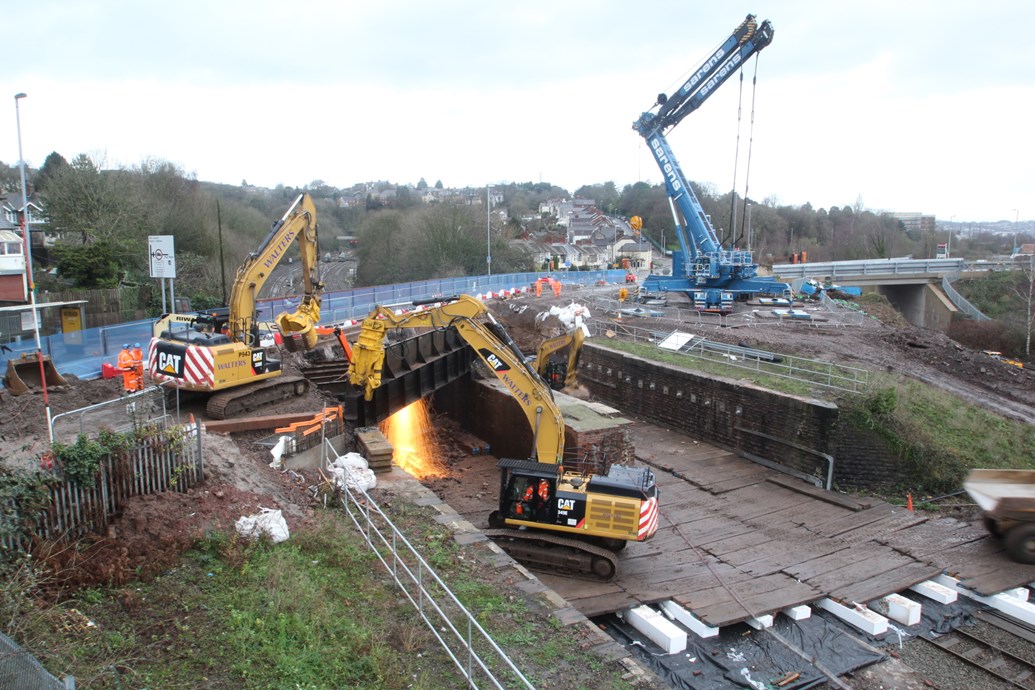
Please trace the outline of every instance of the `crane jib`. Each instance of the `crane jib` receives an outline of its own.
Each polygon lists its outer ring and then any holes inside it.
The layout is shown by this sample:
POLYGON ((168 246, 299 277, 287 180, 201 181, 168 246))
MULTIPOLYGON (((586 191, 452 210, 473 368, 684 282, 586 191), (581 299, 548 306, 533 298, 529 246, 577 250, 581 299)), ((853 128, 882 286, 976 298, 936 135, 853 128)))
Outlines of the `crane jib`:
POLYGON ((704 64, 698 70, 684 85, 680 90, 682 94, 686 95, 693 91, 697 84, 703 79, 708 76, 715 67, 725 56, 725 51, 721 48, 704 64))

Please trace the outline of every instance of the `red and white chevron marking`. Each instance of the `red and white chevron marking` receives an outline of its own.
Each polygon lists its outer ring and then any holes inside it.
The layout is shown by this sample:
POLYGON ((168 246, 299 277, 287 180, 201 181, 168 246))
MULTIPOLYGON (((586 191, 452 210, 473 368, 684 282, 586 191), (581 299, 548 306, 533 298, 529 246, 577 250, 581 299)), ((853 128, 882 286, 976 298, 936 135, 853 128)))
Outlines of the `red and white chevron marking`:
POLYGON ((643 541, 649 538, 656 532, 658 525, 658 501, 656 497, 652 497, 641 504, 640 518, 639 523, 638 540, 643 541))
POLYGON ((156 382, 167 382, 177 386, 193 385, 202 386, 212 386, 214 379, 214 357, 210 348, 192 345, 187 347, 184 357, 183 378, 168 375, 157 370, 156 361, 153 350, 156 346, 157 339, 153 339, 149 347, 150 374, 156 382))

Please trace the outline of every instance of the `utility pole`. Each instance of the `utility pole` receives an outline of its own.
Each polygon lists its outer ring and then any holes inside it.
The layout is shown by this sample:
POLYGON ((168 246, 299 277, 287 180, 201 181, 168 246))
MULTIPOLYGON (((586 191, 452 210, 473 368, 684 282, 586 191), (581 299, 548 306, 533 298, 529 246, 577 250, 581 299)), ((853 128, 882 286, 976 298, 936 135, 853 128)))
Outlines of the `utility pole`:
POLYGON ((487 276, 491 278, 491 185, 487 185, 486 193, 487 199, 487 276))

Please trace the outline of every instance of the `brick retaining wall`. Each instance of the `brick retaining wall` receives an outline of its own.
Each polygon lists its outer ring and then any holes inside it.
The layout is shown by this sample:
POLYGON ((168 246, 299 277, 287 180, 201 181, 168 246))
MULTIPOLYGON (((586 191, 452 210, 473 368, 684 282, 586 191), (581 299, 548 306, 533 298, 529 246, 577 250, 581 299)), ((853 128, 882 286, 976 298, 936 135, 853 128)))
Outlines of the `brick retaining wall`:
POLYGON ((865 433, 843 424, 837 404, 762 389, 749 382, 700 374, 690 368, 659 363, 587 343, 583 348, 577 380, 595 396, 629 414, 739 453, 774 461, 792 469, 826 480, 827 462, 821 454, 834 456, 834 484, 842 489, 892 484, 901 480, 901 469, 877 434, 865 433))

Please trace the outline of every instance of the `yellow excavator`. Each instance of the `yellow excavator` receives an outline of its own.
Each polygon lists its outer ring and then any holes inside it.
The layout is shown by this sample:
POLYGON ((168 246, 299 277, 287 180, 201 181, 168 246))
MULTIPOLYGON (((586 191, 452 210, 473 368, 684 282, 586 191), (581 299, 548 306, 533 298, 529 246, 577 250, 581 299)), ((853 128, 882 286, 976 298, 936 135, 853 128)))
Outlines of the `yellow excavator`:
POLYGON ((584 330, 580 327, 576 327, 572 332, 544 340, 537 350, 535 362, 537 373, 555 390, 561 390, 575 383, 577 371, 577 366, 585 336, 584 330), (563 353, 567 348, 567 354, 563 353))
POLYGON ((618 465, 590 468, 583 463, 565 458, 563 419, 550 388, 530 366, 510 336, 482 302, 468 294, 425 302, 414 302, 414 307, 435 306, 400 314, 379 305, 365 319, 355 345, 348 375, 351 384, 363 389, 368 401, 380 385, 387 329, 410 328, 455 328, 517 401, 533 431, 533 453, 531 459, 501 459, 498 465, 501 472, 498 509, 490 514, 488 534, 517 559, 534 564, 611 579, 617 571, 617 552, 630 541, 645 541, 655 534, 658 523, 658 491, 652 470, 618 465))
POLYGON ((300 194, 279 222, 274 223, 269 234, 256 252, 250 254, 238 270, 231 294, 228 311, 223 315, 199 315, 165 314, 157 321, 148 352, 148 370, 156 383, 207 396, 206 412, 211 418, 222 419, 277 401, 305 394, 310 384, 304 377, 283 375, 281 360, 270 357, 261 343, 261 325, 256 318, 256 299, 260 290, 293 243, 297 243, 300 252, 304 294, 297 311, 277 315, 276 327, 287 350, 308 350, 315 347, 323 286, 318 274, 318 239, 315 207, 310 195, 300 194))

